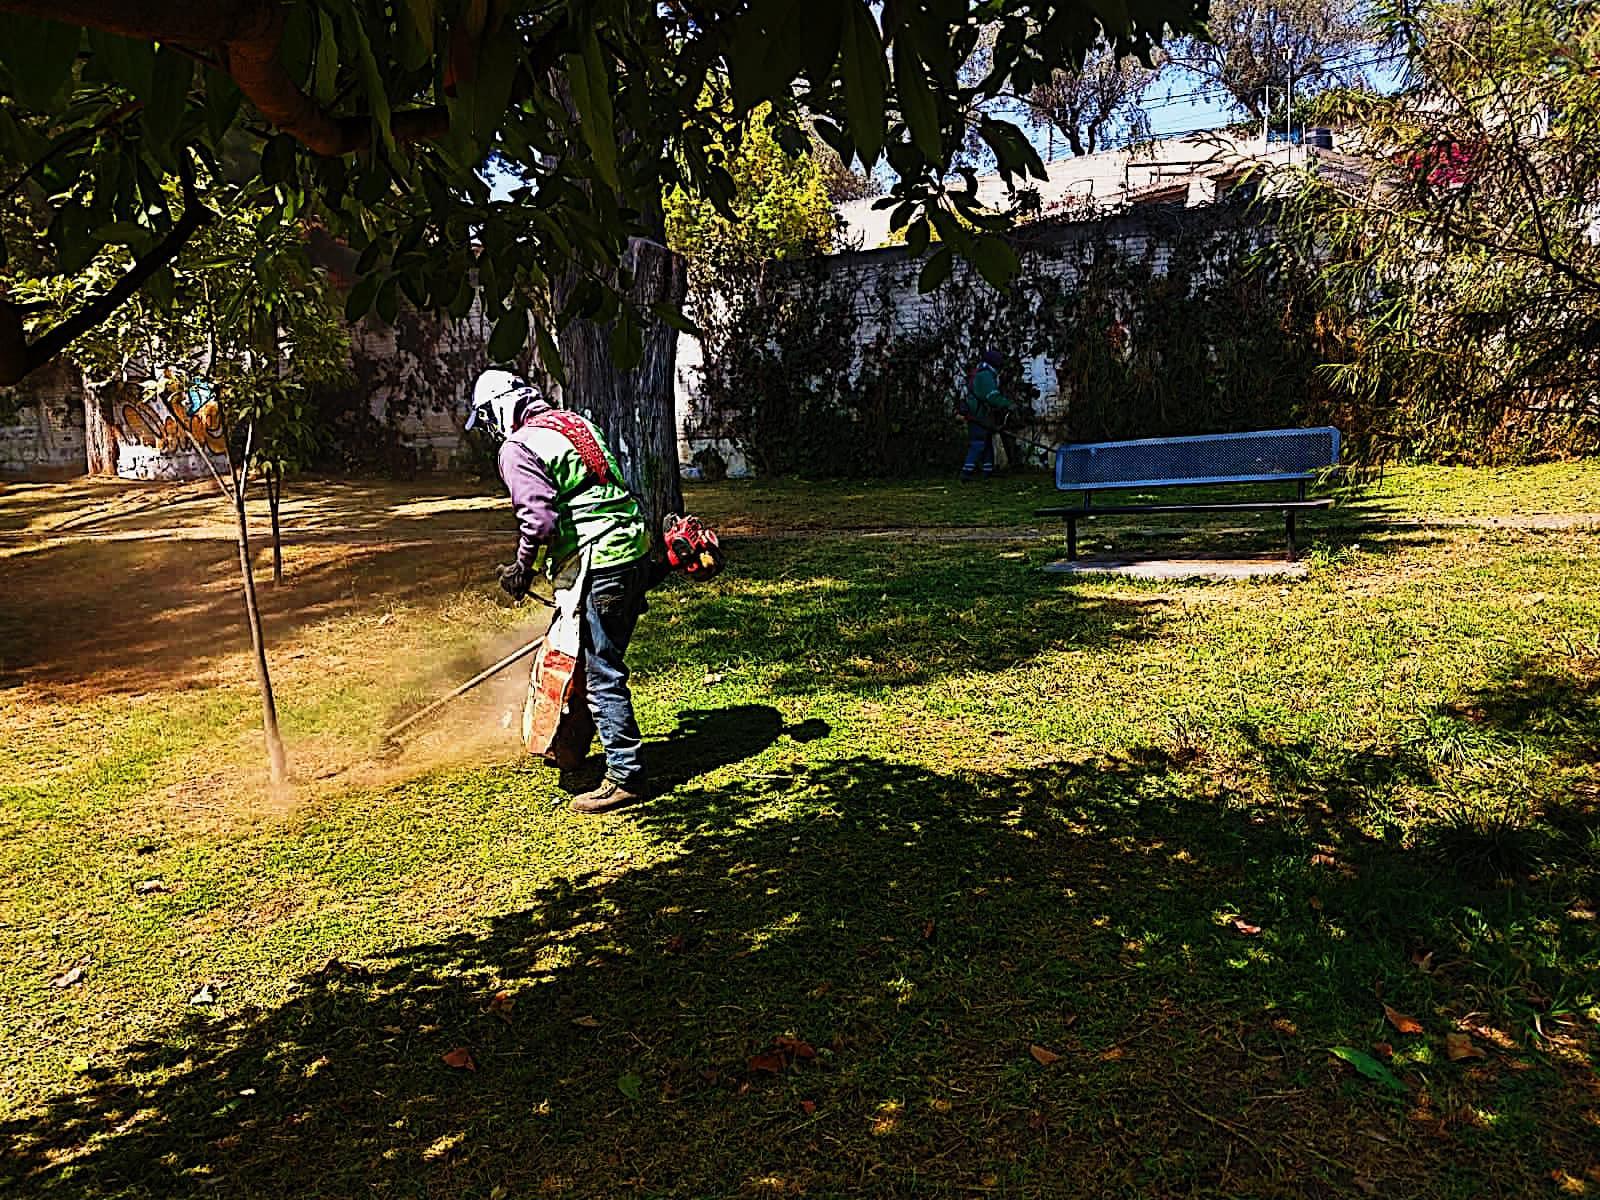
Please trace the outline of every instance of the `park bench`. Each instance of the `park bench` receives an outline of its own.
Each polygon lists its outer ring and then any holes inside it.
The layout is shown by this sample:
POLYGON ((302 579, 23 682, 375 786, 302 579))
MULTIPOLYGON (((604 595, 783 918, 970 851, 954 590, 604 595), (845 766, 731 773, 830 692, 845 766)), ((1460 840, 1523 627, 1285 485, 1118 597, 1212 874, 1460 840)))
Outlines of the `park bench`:
POLYGON ((1077 559, 1077 523, 1087 517, 1111 515, 1280 511, 1284 513, 1288 560, 1295 559, 1295 522, 1297 513, 1328 508, 1332 500, 1306 498, 1306 484, 1337 464, 1340 438, 1336 428, 1322 427, 1062 445, 1056 449, 1056 488, 1081 494, 1081 505, 1038 508, 1036 516, 1060 516, 1066 521, 1068 561, 1077 559), (1125 504, 1092 506, 1095 491, 1222 485, 1274 485, 1296 484, 1293 496, 1210 503, 1125 504))

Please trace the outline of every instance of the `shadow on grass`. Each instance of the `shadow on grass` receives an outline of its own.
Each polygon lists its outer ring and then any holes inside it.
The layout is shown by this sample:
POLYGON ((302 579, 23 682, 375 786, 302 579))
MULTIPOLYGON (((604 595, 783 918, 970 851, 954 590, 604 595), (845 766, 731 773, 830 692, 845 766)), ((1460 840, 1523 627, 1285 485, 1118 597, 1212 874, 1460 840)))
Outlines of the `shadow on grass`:
MULTIPOLYGON (((714 770, 758 756, 785 734, 799 744, 825 737, 832 729, 825 720, 813 718, 787 726, 780 711, 768 705, 745 704, 709 709, 682 710, 677 715, 677 726, 665 735, 645 737, 645 763, 654 786, 663 790, 676 788, 714 770)), ((562 771, 561 786, 568 791, 586 790, 598 784, 605 770, 603 754, 592 754, 580 766, 562 771)))
MULTIPOLYGON (((1524 1196, 1549 1187, 1550 1172, 1591 1161, 1593 1031, 1580 1013, 1598 955, 1595 924, 1566 916, 1596 884, 1595 862, 1578 849, 1545 875, 1508 886, 1457 873, 1448 859, 1358 835, 1349 823, 1365 792, 1427 783, 1425 768, 1332 746, 1294 748, 1267 759, 1259 787, 1244 787, 1190 752, 1152 746, 1120 758, 995 772, 931 770, 860 756, 784 777, 668 796, 630 818, 680 850, 658 866, 563 880, 526 910, 494 918, 485 932, 405 947, 365 964, 329 963, 276 1009, 197 1017, 88 1071, 81 1087, 0 1128, 1 1170, 14 1194, 80 1196, 961 1195, 973 1189, 1019 1195, 1345 1196, 1362 1180, 1394 1196, 1524 1196), (1391 1041, 1402 1094, 1363 1080, 1327 1054, 1331 1044, 1365 1048, 1391 1041), (1490 1053, 1483 1063, 1447 1063, 1442 1035, 1464 1025, 1490 1053), (1426 1034, 1406 1038, 1385 1026, 1378 997, 1422 1021, 1426 1034), (451 1069, 441 1056, 464 1047, 475 1069, 451 1069)), ((772 716, 750 711, 739 722, 766 737, 772 716)))
MULTIPOLYGON (((989 666, 1004 667, 1054 647, 1101 644, 1149 633, 1159 600, 1073 597, 1019 553, 1005 556, 994 548, 891 544, 782 542, 750 545, 715 589, 677 583, 655 596, 629 659, 640 670, 777 663, 782 691, 811 691, 820 676, 863 688, 917 681, 989 666)), ((198 686, 210 680, 220 659, 248 648, 233 547, 225 542, 141 542, 55 544, 7 559, 7 595, 0 609, 0 686, 82 687, 101 693, 198 686)), ((303 627, 368 606, 434 600, 454 587, 480 586, 489 593, 490 542, 299 546, 286 585, 259 589, 269 645, 278 646, 303 627)))
POLYGON ((1157 635, 1166 601, 1158 596, 1111 596, 1073 591, 1040 570, 1040 555, 988 545, 782 540, 748 544, 714 589, 678 584, 671 604, 658 605, 650 631, 633 652, 641 669, 666 669, 688 660, 718 667, 775 666, 770 685, 783 693, 808 693, 820 685, 862 690, 921 683, 952 675, 1003 670, 1052 650, 1101 646, 1157 635))
MULTIPOLYGON (((27 682, 46 687, 87 687, 97 694, 199 686, 208 681, 220 659, 249 648, 234 545, 217 541, 143 541, 59 544, 18 554, 5 561, 7 591, 0 609, 0 688, 27 682)), ((476 543, 414 545, 405 543, 297 548, 291 576, 281 588, 270 584, 270 552, 258 544, 258 592, 270 645, 302 628, 370 604, 377 598, 387 604, 432 600, 453 587, 485 580, 490 551, 476 543)))

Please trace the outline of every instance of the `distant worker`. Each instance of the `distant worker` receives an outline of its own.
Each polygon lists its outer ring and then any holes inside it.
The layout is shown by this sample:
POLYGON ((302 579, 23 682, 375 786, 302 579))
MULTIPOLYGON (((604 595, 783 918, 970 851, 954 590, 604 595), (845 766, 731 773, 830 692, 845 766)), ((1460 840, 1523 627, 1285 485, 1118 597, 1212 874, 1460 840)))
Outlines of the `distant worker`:
POLYGON ((994 439, 1003 427, 1009 414, 1010 402, 1000 390, 999 373, 1003 360, 998 350, 989 349, 984 351, 969 373, 964 397, 957 411, 967 423, 969 439, 967 454, 961 472, 962 482, 971 482, 980 469, 985 479, 991 478, 994 471, 994 439))
POLYGON ((532 751, 565 766, 560 743, 582 756, 597 729, 605 755, 605 777, 597 788, 573 799, 570 810, 583 814, 604 813, 645 799, 649 791, 625 655, 652 581, 650 539, 642 515, 597 427, 579 415, 553 407, 538 388, 508 370, 486 370, 476 382, 467 429, 482 428, 500 440, 498 471, 509 491, 520 531, 515 561, 500 569, 499 586, 516 601, 526 597, 541 570, 554 582, 556 613, 539 657, 524 720, 524 738, 532 751), (594 728, 569 710, 581 690, 594 728), (559 726, 579 731, 562 738, 559 726))

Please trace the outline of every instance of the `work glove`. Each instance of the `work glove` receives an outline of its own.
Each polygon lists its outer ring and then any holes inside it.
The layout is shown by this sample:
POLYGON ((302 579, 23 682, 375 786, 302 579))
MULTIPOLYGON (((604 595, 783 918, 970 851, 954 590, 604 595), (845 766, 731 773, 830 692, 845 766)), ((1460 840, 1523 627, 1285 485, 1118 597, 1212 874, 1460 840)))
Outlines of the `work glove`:
POLYGON ((520 601, 526 597, 530 590, 534 577, 534 569, 517 561, 498 568, 498 580, 500 588, 514 601, 520 601))

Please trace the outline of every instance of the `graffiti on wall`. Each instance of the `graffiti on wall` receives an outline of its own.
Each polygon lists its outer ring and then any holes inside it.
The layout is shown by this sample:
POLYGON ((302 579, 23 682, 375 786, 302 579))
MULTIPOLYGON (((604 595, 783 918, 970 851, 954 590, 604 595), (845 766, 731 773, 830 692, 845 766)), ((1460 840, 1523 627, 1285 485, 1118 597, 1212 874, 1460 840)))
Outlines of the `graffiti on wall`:
POLYGON ((227 448, 222 413, 209 382, 187 383, 170 370, 143 385, 122 387, 113 407, 115 430, 115 473, 122 478, 176 480, 204 477, 210 471, 205 458, 195 451, 196 443, 213 459, 226 454, 227 448))
POLYGON ((220 408, 209 383, 199 381, 185 388, 171 373, 141 389, 140 399, 122 404, 120 418, 122 439, 169 454, 191 451, 197 443, 213 454, 223 454, 227 449, 220 408))

